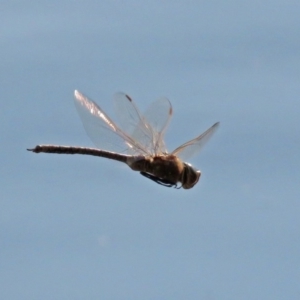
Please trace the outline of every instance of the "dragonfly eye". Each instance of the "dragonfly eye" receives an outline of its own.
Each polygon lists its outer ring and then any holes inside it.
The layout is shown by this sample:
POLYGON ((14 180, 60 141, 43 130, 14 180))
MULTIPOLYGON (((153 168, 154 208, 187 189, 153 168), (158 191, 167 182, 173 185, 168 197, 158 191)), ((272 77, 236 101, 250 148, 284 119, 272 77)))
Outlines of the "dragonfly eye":
POLYGON ((198 182, 201 175, 201 172, 198 170, 194 169, 191 165, 187 164, 184 164, 184 169, 182 177, 182 187, 185 189, 189 189, 191 188, 198 182))

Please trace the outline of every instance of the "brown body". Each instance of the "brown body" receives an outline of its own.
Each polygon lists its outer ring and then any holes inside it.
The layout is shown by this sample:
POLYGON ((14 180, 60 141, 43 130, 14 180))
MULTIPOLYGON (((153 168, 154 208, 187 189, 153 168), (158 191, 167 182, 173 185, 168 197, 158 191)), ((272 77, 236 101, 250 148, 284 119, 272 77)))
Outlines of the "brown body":
POLYGON ((127 164, 132 170, 137 171, 148 178, 158 183, 168 186, 176 186, 179 181, 184 189, 192 188, 199 180, 201 172, 195 169, 191 165, 182 162, 179 158, 173 155, 149 156, 134 156, 126 155, 105 151, 98 149, 81 147, 46 145, 39 145, 32 149, 27 150, 37 153, 41 153, 72 154, 78 154, 98 156, 116 160, 127 164))
POLYGON ((77 90, 74 91, 75 100, 75 105, 87 133, 98 149, 81 147, 48 145, 39 145, 32 149, 27 150, 37 153, 77 154, 98 156, 122 162, 128 165, 132 170, 141 172, 140 174, 157 183, 169 187, 176 187, 179 182, 184 189, 190 189, 198 182, 201 175, 200 171, 195 169, 189 164, 182 161, 177 157, 190 157, 198 152, 201 148, 218 128, 219 123, 216 123, 197 137, 183 144, 168 154, 163 139, 167 127, 170 121, 173 112, 171 103, 168 99, 163 97, 152 104, 146 111, 144 115, 141 114, 131 98, 127 95, 123 93, 116 94, 115 101, 117 112, 122 113, 121 123, 126 130, 119 128, 99 106, 93 101, 89 99, 77 90), (119 153, 102 150, 100 149, 122 149, 119 153), (133 155, 122 154, 127 148, 133 155))
POLYGON ((151 174, 153 179, 155 178, 161 181, 175 186, 179 182, 181 183, 183 188, 188 189, 193 187, 198 181, 202 172, 194 169, 190 164, 184 163, 177 157, 173 155, 161 155, 163 156, 143 157, 139 158, 133 157, 128 158, 127 163, 132 170, 139 171, 143 173, 151 174))

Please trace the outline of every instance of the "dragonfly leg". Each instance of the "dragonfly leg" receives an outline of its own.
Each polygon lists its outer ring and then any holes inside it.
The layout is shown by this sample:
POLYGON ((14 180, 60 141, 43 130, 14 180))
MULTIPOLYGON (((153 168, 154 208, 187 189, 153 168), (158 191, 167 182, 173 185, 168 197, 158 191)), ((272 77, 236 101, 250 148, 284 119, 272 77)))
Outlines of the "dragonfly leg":
POLYGON ((168 187, 173 187, 177 188, 177 184, 164 179, 159 178, 151 174, 144 172, 140 172, 140 174, 149 179, 150 179, 155 182, 161 185, 168 187))

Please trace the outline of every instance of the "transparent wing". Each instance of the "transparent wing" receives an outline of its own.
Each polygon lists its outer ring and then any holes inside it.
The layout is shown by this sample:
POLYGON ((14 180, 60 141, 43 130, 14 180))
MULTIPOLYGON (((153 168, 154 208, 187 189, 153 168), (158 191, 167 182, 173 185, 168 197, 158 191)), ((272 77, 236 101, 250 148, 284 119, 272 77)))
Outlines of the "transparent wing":
POLYGON ((211 127, 199 136, 192 140, 185 143, 179 147, 174 150, 171 154, 175 155, 179 157, 184 161, 186 161, 197 154, 201 149, 204 145, 211 137, 215 132, 219 126, 220 122, 217 122, 211 127))
POLYGON ((152 154, 158 154, 166 152, 165 146, 163 140, 165 131, 170 121, 172 113, 172 108, 168 98, 162 98, 152 103, 146 111, 144 115, 142 115, 133 101, 128 95, 121 93, 117 93, 114 97, 115 108, 122 128, 129 136, 140 143, 145 149, 152 154))
POLYGON ((85 129, 88 135, 96 146, 101 149, 121 153, 132 153, 145 155, 149 154, 146 149, 139 143, 130 136, 120 129, 106 114, 96 103, 89 99, 78 91, 75 90, 75 105, 81 119, 83 123, 85 129))
POLYGON ((125 133, 132 137, 134 132, 138 126, 141 126, 140 130, 145 130, 147 129, 145 124, 144 124, 142 115, 133 101, 129 96, 123 93, 120 92, 115 94, 113 99, 114 105, 115 110, 117 115, 120 126, 125 133))
MULTIPOLYGON (((152 132, 152 147, 155 154, 167 153, 167 150, 165 146, 164 140, 164 136, 167 128, 170 122, 173 113, 172 106, 170 102, 166 97, 162 97, 151 104, 146 111, 144 115, 144 119, 148 121, 147 122, 152 132)), ((137 136, 138 133, 133 136, 137 136)))

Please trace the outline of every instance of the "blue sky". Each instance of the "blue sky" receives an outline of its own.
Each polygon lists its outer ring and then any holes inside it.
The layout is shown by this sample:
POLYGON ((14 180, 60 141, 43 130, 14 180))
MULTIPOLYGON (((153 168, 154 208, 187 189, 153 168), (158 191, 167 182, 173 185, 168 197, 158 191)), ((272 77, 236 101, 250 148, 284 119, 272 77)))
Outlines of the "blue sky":
POLYGON ((264 299, 300 299, 300 257, 299 151, 300 37, 299 3, 295 1, 126 1, 29 1, 2 2, 0 12, 1 66, 0 71, 1 111, 0 268, 0 299, 264 299), (201 133, 215 122, 220 121, 221 127, 199 155, 190 162, 202 171, 200 182, 191 190, 176 190, 157 185, 118 163, 94 157, 64 156, 28 153, 25 149, 40 144, 93 146, 84 130, 73 103, 73 93, 75 88, 87 94, 114 118, 112 95, 119 90, 128 93, 142 110, 160 96, 167 96, 173 105, 174 115, 165 139, 170 150, 201 133))

